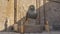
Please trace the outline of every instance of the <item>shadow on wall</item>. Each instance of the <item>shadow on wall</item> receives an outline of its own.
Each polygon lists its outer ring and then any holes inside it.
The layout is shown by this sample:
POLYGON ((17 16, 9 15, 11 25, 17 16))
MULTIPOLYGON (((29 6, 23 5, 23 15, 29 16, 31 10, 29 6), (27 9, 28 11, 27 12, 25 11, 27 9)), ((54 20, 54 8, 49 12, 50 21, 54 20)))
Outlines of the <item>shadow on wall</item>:
MULTIPOLYGON (((60 12, 59 12, 60 10, 59 6, 60 6, 60 4, 59 3, 53 2, 51 1, 44 4, 45 4, 38 8, 38 9, 34 9, 37 10, 37 14, 39 14, 39 10, 40 10, 40 22, 38 21, 39 18, 36 18, 36 19, 30 19, 30 18, 28 18, 29 19, 28 24, 25 24, 25 21, 27 16, 26 16, 20 19, 19 21, 17 21, 18 26, 21 26, 21 22, 24 22, 25 26, 24 26, 24 32, 35 32, 36 33, 36 32, 41 32, 41 31, 44 31, 42 30, 42 27, 44 25, 44 6, 45 6, 45 10, 46 12, 45 13, 46 13, 46 18, 48 21, 50 26, 52 26, 53 25, 53 23, 55 24, 55 23, 58 23, 56 25, 60 22, 59 20, 60 20, 59 18, 60 18, 59 14, 60 15, 60 12), (35 24, 34 22, 36 22, 35 24), (29 26, 28 24, 30 24, 29 26), (34 24, 34 26, 32 24, 34 24), (35 21, 34 21, 35 20, 35 21), (34 21, 34 22, 33 22, 34 21), (36 26, 37 25, 37 26, 36 26), (42 26, 41 25, 42 25, 42 26)), ((13 25, 7 28, 7 24, 6 25, 7 21, 5 22, 5 29, 3 31, 6 31, 8 29, 9 31, 13 31, 13 27, 12 27, 13 25)), ((27 13, 30 10, 28 9, 27 13)), ((16 15, 15 16, 16 16, 16 15)), ((38 16, 37 16, 38 17, 38 16)))

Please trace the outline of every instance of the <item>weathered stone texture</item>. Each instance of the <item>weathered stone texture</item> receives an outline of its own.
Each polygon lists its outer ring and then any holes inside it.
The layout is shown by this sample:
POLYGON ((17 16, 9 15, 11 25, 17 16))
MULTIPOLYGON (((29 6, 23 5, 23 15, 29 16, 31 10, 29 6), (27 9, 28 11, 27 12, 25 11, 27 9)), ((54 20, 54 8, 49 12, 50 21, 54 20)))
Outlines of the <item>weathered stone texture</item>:
POLYGON ((7 19, 8 23, 6 23, 8 26, 8 27, 12 25, 13 25, 14 21, 14 0, 8 0, 10 1, 4 0, 0 0, 0 31, 4 30, 5 28, 5 22, 7 17, 7 19))
POLYGON ((53 2, 49 1, 51 2, 46 3, 45 7, 46 17, 50 25, 57 23, 55 24, 58 25, 59 24, 60 26, 60 3, 53 2))

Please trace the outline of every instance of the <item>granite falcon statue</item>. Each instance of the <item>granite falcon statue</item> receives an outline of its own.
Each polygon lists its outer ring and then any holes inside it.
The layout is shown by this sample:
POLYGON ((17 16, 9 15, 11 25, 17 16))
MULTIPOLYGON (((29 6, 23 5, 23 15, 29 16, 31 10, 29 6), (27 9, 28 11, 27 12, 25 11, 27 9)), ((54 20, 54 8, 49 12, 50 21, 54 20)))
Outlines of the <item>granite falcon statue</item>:
POLYGON ((26 18, 36 19, 37 17, 37 13, 35 9, 35 6, 34 5, 30 5, 28 11, 26 15, 26 18))

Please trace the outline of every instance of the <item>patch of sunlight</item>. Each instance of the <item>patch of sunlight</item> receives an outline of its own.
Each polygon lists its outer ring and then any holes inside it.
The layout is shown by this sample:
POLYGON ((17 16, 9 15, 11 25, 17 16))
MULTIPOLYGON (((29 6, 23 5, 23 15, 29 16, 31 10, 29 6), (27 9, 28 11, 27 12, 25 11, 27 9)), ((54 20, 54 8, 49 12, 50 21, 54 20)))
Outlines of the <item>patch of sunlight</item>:
POLYGON ((3 31, 4 29, 4 27, 2 26, 0 26, 0 31, 3 31))
POLYGON ((44 5, 50 1, 47 0, 40 0, 40 3, 37 4, 40 4, 36 9, 43 6, 44 5))

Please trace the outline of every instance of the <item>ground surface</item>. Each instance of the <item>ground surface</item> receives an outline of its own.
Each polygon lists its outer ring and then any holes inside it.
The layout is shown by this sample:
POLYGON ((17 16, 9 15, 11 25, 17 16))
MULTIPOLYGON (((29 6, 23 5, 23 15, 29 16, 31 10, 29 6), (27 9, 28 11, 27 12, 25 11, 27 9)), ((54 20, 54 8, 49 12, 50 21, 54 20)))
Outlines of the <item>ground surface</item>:
MULTIPOLYGON (((24 33, 27 34, 60 34, 60 31, 56 31, 52 32, 52 31, 49 33, 45 32, 41 33, 24 33)), ((19 34, 21 33, 9 32, 0 32, 0 34, 19 34)))

